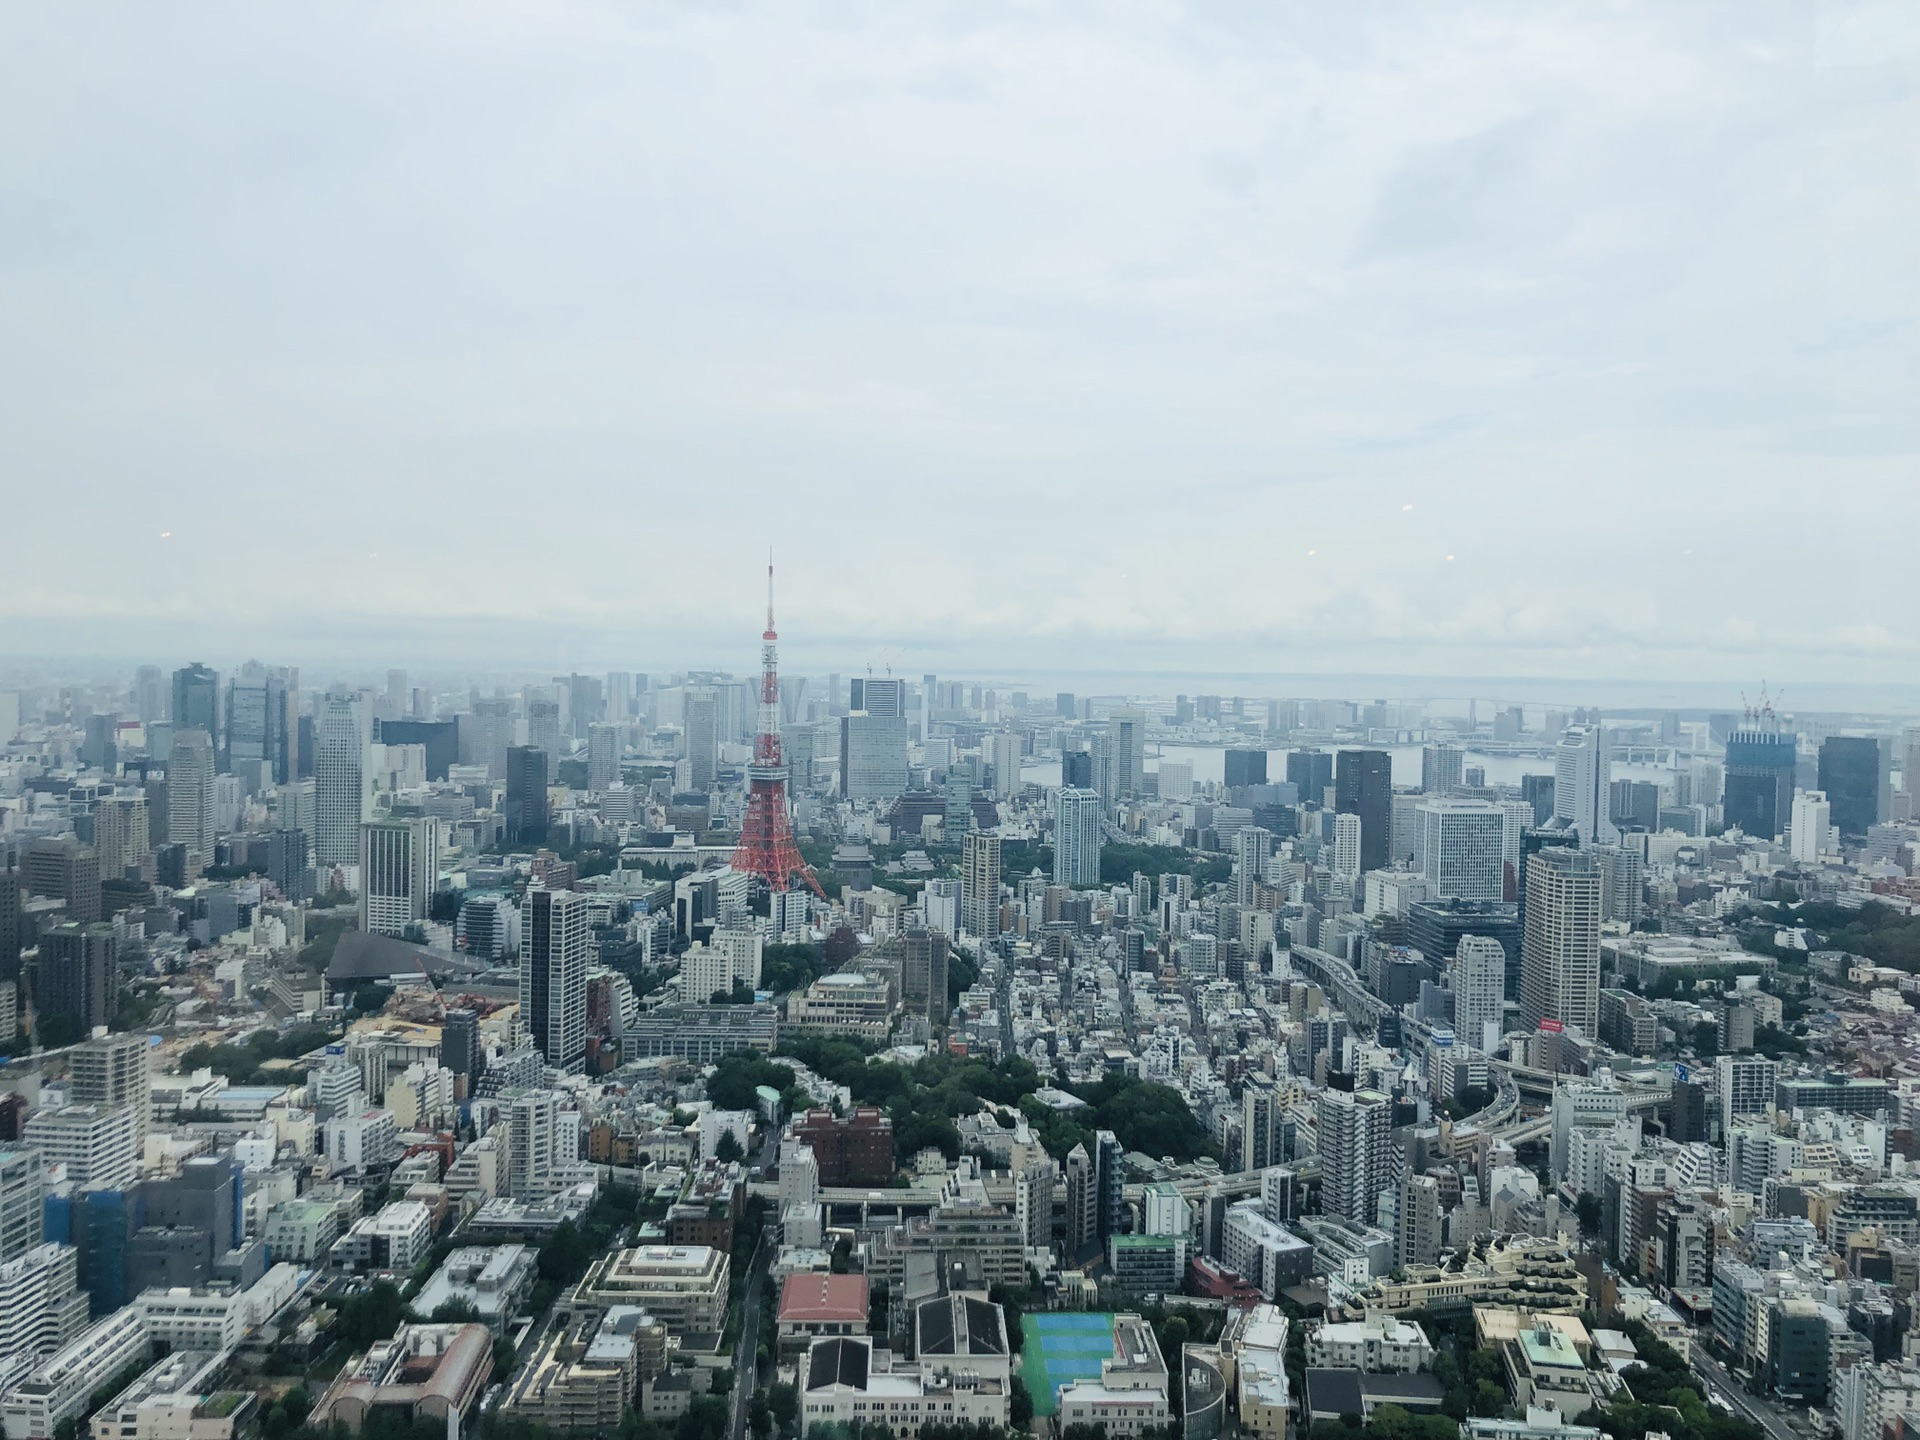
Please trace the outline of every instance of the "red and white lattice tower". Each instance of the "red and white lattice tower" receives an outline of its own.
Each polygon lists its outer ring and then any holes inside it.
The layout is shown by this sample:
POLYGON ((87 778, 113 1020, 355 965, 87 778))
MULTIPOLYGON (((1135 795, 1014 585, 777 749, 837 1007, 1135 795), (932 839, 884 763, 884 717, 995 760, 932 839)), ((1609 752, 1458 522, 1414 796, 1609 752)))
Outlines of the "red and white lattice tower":
POLYGON ((762 639, 762 671, 758 730, 753 761, 749 768, 749 796, 739 844, 730 862, 733 869, 762 877, 772 892, 785 892, 795 887, 795 875, 824 899, 819 882, 798 851, 793 838, 787 799, 787 769, 783 760, 779 728, 779 693, 776 634, 772 606, 773 567, 769 560, 767 622, 762 639))

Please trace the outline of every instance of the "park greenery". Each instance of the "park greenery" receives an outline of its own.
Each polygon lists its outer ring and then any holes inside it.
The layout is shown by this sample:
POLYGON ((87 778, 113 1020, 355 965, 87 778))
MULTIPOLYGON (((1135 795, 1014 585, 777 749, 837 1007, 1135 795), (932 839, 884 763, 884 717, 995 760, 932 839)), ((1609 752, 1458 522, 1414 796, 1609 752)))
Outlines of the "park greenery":
POLYGON ((1907 973, 1920 973, 1920 915, 1909 916, 1879 902, 1868 902, 1855 911, 1830 902, 1806 902, 1795 904, 1774 904, 1758 910, 1758 924, 1743 932, 1742 941, 1748 950, 1773 956, 1785 963, 1805 963, 1805 952, 1776 946, 1773 939, 1775 930, 1803 928, 1809 931, 1809 950, 1840 950, 1907 973))
POLYGON ((1663 1432, 1676 1440, 1765 1440, 1760 1429, 1751 1422, 1708 1404, 1700 1381, 1682 1357, 1641 1323, 1627 1320, 1623 1327, 1636 1349, 1640 1362, 1624 1371, 1625 1388, 1615 1394, 1606 1408, 1591 1407, 1576 1417, 1574 1423, 1598 1427, 1612 1440, 1644 1440, 1649 1432, 1663 1432))
POLYGON ((1005 1127, 1013 1126, 1016 1112, 1025 1117, 1050 1153, 1063 1158, 1077 1143, 1092 1148, 1095 1130, 1112 1129, 1125 1149, 1188 1160, 1208 1152, 1208 1138, 1176 1090, 1124 1075, 1109 1075, 1092 1085, 1058 1087, 1086 1102, 1085 1108, 1057 1112, 1033 1095, 1046 1082, 1029 1060, 1016 1056, 993 1063, 973 1055, 929 1054, 913 1064, 872 1061, 863 1047, 850 1040, 797 1036, 784 1040, 779 1053, 794 1057, 827 1080, 848 1087, 856 1104, 881 1106, 894 1122, 896 1160, 903 1164, 922 1149, 937 1148, 951 1161, 962 1152, 956 1119, 992 1107, 1005 1127))
POLYGON ((262 1028, 238 1043, 200 1044, 189 1049, 181 1056, 180 1069, 185 1073, 204 1068, 226 1077, 233 1084, 290 1083, 305 1072, 280 1069, 269 1071, 262 1067, 275 1060, 294 1060, 340 1038, 338 1033, 327 1028, 308 1026, 281 1032, 262 1028))

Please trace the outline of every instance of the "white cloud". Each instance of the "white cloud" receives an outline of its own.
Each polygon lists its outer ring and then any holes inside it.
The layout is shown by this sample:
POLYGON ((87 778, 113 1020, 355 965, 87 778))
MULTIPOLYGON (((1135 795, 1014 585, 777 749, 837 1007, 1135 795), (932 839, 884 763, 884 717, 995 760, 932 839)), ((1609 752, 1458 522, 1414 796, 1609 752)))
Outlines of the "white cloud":
POLYGON ((1684 6, 636 6, 57 7, 0 20, 0 457, 11 537, 0 606, 11 627, 116 652, 166 629, 263 645, 363 627, 413 651, 572 628, 629 656, 749 652, 763 546, 782 548, 785 629, 826 663, 896 645, 949 663, 1569 675, 1903 677, 1913 666, 1916 339, 1915 16, 1909 7, 1741 2, 1684 6))

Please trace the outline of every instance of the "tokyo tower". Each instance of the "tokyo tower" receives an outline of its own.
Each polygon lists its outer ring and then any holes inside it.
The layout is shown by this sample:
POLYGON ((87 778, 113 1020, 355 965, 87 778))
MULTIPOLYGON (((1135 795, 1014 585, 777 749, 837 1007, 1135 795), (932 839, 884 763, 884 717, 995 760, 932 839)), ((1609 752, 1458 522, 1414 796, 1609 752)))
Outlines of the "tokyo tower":
POLYGON ((818 881, 798 851, 793 838, 787 800, 787 769, 784 763, 779 730, 779 694, 776 635, 772 604, 773 566, 770 558, 768 569, 768 607, 766 628, 762 637, 762 672, 759 714, 759 729, 749 773, 750 791, 739 844, 731 860, 732 869, 762 877, 772 892, 785 892, 793 888, 795 874, 824 900, 825 896, 818 881))

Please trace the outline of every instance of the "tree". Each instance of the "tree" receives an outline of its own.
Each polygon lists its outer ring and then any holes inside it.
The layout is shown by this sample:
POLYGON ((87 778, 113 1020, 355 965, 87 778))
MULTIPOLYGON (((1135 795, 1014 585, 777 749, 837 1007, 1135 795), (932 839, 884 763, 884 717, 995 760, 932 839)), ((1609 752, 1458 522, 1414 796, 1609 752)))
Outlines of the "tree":
POLYGON ((482 1317, 473 1302, 463 1297, 456 1297, 447 1300, 436 1306, 429 1317, 430 1323, 479 1323, 482 1317))
POLYGON ((1014 1429, 1023 1430, 1029 1427, 1035 1413, 1033 1399, 1022 1378, 1016 1375, 1012 1380, 1009 1405, 1009 1420, 1014 1429))
POLYGON ((1576 1201, 1575 1210, 1583 1236, 1593 1237, 1598 1235, 1602 1217, 1600 1199, 1590 1192, 1582 1192, 1576 1201))
POLYGON ((768 1393, 768 1406, 783 1435, 791 1434, 798 1416, 799 1406, 797 1389, 793 1384, 782 1382, 771 1387, 768 1393))
POLYGON ((390 992, 382 987, 372 984, 366 984, 355 988, 352 999, 352 1008, 358 1014, 366 1014, 376 1012, 382 1009, 390 992))
POLYGON ((722 1162, 736 1162, 744 1159, 745 1152, 732 1130, 723 1131, 716 1147, 716 1158, 722 1162))

